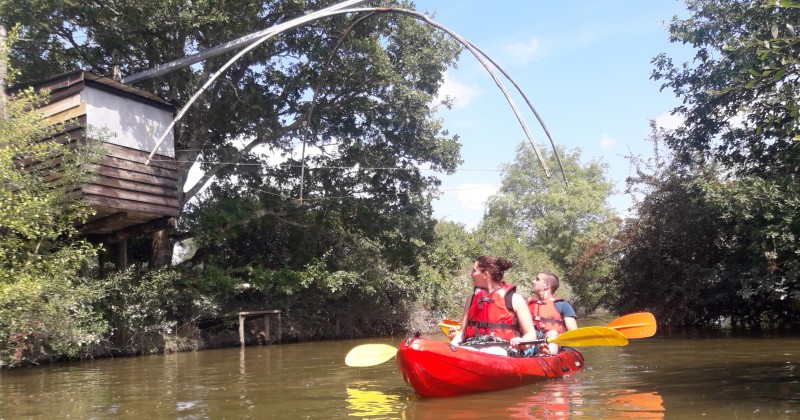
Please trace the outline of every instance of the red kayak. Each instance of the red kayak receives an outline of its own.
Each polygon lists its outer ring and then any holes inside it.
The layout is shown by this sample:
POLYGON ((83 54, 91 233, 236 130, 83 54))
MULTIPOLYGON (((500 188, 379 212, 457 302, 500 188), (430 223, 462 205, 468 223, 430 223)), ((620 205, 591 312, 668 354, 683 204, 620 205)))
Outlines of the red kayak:
POLYGON ((522 386, 546 379, 563 377, 581 369, 584 363, 583 356, 576 349, 564 346, 558 354, 552 355, 516 358, 491 354, 451 345, 447 342, 435 341, 422 338, 410 338, 403 341, 397 350, 396 359, 403 378, 421 397, 449 397, 478 392, 489 391, 522 386))

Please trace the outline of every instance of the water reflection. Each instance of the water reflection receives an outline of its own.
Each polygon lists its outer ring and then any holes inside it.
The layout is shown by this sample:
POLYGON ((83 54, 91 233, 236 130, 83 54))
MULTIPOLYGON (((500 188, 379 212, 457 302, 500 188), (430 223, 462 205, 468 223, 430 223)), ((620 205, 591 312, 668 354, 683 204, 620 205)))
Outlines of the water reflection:
POLYGON ((715 337, 682 335, 636 341, 623 348, 582 347, 587 368, 569 377, 502 391, 442 399, 421 399, 404 383, 393 361, 369 368, 354 368, 343 365, 344 355, 355 346, 368 343, 398 344, 403 337, 223 349, 191 353, 103 360, 0 372, 0 419, 33 418, 199 418, 318 419, 355 417, 367 419, 468 419, 506 418, 527 419, 606 418, 622 419, 695 418, 727 420, 733 418, 794 419, 800 415, 800 337, 715 337))
POLYGON ((542 388, 509 409, 510 414, 509 418, 522 419, 568 419, 573 409, 583 405, 583 401, 579 387, 569 387, 565 381, 561 380, 544 383, 542 388))
MULTIPOLYGON (((368 390, 358 389, 359 384, 354 384, 347 388, 347 401, 350 412, 348 416, 359 417, 366 417, 372 419, 405 419, 405 415, 403 408, 405 404, 404 398, 399 395, 389 394, 375 390, 368 390)), ((361 386, 368 385, 362 383, 361 386)))
POLYGON ((655 392, 638 392, 631 390, 627 390, 614 397, 609 398, 606 403, 609 409, 612 413, 611 417, 630 419, 660 419, 664 418, 664 413, 663 400, 659 394, 655 392))

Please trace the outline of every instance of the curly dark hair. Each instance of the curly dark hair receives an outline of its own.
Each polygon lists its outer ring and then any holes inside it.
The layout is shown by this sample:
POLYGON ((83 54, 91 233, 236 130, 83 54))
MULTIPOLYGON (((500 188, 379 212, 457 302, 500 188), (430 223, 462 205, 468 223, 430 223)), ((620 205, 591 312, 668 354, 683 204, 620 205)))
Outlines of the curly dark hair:
POLYGON ((504 258, 485 255, 475 259, 481 269, 490 273, 493 280, 498 282, 503 280, 504 272, 514 266, 513 262, 504 258))

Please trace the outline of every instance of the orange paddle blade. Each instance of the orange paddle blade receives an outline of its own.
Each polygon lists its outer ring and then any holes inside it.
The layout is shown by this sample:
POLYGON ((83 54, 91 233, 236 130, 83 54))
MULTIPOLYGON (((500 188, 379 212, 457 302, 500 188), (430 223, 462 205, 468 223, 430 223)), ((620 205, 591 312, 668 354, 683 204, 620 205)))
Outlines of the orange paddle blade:
POLYGON ((616 319, 605 326, 621 333, 628 339, 643 338, 652 337, 655 333, 657 329, 656 321, 654 317, 651 313, 644 312, 626 315, 616 319))
POLYGON ((443 319, 438 325, 441 330, 445 335, 449 337, 450 330, 452 329, 457 331, 460 330, 460 321, 453 320, 449 319, 443 319))

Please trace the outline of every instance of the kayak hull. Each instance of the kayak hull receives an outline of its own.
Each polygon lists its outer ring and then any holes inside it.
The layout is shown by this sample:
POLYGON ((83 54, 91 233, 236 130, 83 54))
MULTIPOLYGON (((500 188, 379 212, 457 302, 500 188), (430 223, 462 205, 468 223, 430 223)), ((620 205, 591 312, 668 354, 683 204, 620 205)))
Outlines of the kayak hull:
POLYGON ((582 369, 584 362, 581 353, 570 347, 565 347, 556 355, 552 355, 516 358, 485 353, 470 349, 451 345, 447 342, 435 341, 422 338, 410 338, 403 341, 398 349, 396 357, 397 363, 404 380, 422 397, 450 397, 522 386, 546 379, 560 378, 582 369))

